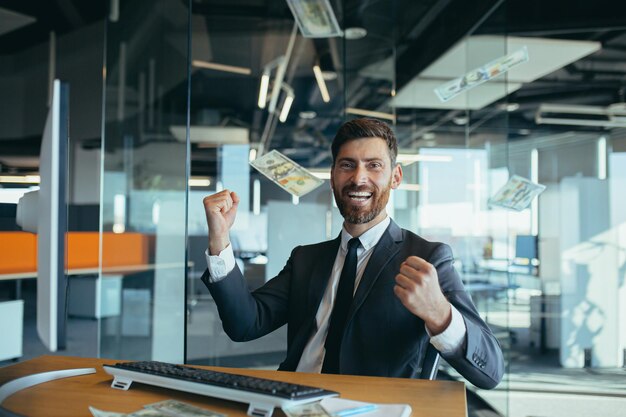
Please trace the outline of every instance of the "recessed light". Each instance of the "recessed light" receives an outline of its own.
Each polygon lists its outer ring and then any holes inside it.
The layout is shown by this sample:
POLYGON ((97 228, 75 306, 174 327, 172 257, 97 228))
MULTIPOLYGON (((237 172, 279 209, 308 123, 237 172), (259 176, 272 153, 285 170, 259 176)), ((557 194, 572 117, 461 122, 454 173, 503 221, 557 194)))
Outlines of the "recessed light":
POLYGON ((367 34, 367 30, 365 28, 361 27, 351 27, 345 29, 344 34, 345 38, 349 40, 356 40, 364 38, 367 34))

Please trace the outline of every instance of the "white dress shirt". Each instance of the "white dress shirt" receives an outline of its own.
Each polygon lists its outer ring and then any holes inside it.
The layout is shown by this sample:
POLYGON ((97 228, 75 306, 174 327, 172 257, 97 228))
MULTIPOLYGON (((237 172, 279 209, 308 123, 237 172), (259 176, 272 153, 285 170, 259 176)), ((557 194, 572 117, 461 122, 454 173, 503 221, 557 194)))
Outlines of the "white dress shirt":
MULTIPOLYGON (((320 303, 316 316, 317 330, 308 342, 305 347, 296 371, 317 373, 321 372, 325 353, 324 346, 339 280, 347 252, 347 243, 352 238, 346 230, 342 228, 341 237, 341 242, 326 290, 320 303)), ((465 336, 467 332, 463 318, 456 308, 452 305, 452 321, 445 331, 435 336, 431 335, 430 342, 441 354, 452 354, 464 348, 465 336)), ((387 216, 383 221, 368 230, 359 237, 360 245, 357 250, 357 271, 354 288, 355 293, 361 280, 364 271, 376 245, 389 225, 391 219, 387 216)), ((232 249, 230 245, 217 256, 211 256, 205 251, 210 277, 210 282, 217 282, 224 278, 235 267, 235 261, 232 249)))

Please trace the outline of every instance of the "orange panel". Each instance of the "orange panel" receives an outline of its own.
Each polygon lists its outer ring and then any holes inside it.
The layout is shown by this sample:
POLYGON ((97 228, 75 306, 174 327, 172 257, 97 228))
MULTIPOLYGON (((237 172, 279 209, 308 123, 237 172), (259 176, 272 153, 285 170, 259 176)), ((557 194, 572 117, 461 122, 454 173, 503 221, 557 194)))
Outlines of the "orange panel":
MULTIPOLYGON (((106 231, 103 235, 103 267, 138 266, 148 264, 150 236, 137 233, 127 233, 117 234, 106 231)), ((17 231, 18 232, 0 232, 0 274, 5 274, 27 272, 35 272, 37 268, 37 240, 35 234, 17 231)), ((70 269, 97 268, 99 264, 99 232, 68 232, 67 237, 67 258, 66 267, 70 269)))
POLYGON ((26 232, 17 231, 13 232, 0 232, 0 273, 8 274, 10 273, 33 272, 37 270, 37 243, 36 234, 26 232))
POLYGON ((128 233, 118 234, 106 232, 103 235, 103 267, 144 265, 148 263, 148 246, 149 236, 138 233, 128 233))
POLYGON ((67 249, 66 268, 70 269, 89 268, 98 268, 99 250, 99 236, 98 232, 68 232, 66 242, 67 249))

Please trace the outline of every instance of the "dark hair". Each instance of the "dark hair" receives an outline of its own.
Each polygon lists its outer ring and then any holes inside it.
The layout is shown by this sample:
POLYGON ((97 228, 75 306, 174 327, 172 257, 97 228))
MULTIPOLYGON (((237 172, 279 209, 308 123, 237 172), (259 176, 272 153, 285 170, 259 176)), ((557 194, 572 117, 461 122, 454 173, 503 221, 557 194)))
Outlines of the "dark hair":
POLYGON ((389 126, 385 123, 375 119, 363 118, 354 119, 344 123, 339 129, 333 140, 331 147, 332 157, 334 166, 337 156, 341 147, 347 142, 358 139, 375 137, 383 139, 387 144, 392 165, 392 167, 396 165, 397 149, 397 140, 395 135, 389 126))

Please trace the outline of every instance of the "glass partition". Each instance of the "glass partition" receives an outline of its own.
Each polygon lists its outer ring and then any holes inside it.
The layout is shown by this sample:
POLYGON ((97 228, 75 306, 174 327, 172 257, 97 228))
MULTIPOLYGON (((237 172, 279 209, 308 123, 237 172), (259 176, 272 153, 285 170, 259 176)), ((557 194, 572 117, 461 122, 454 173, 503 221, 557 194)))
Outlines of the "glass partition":
POLYGON ((155 2, 122 2, 120 8, 111 12, 107 24, 105 68, 102 162, 101 227, 102 232, 101 273, 102 289, 118 302, 119 308, 100 320, 100 356, 130 359, 150 359, 180 363, 184 361, 185 312, 186 238, 188 151, 186 142, 188 103, 188 30, 189 10, 183 1, 160 0, 155 2))
MULTIPOLYGON (((181 2, 160 1, 155 5, 126 5, 108 26, 103 191, 103 261, 108 248, 107 235, 141 235, 146 271, 103 272, 103 283, 118 279, 121 314, 101 321, 101 355, 118 357, 124 345, 124 357, 186 357, 187 363, 274 368, 284 359, 287 333, 284 328, 254 342, 234 343, 224 333, 213 301, 200 278, 206 267, 207 228, 201 199, 225 188, 236 192, 242 199, 230 238, 237 262, 251 288, 262 285, 282 268, 293 247, 334 238, 343 222, 334 203, 328 180, 331 161, 329 146, 339 125, 347 119, 369 115, 390 122, 397 135, 405 179, 386 209, 399 225, 431 240, 443 241, 452 247, 457 268, 482 317, 491 326, 505 353, 507 375, 498 389, 488 392, 468 387, 469 415, 485 410, 503 415, 519 415, 528 397, 519 386, 540 390, 571 384, 583 390, 593 383, 611 381, 623 361, 623 237, 619 188, 622 184, 621 156, 626 148, 620 122, 623 87, 614 91, 609 124, 553 122, 571 108, 545 106, 552 98, 546 88, 573 95, 584 87, 588 93, 574 97, 576 102, 593 104, 598 98, 593 81, 580 84, 578 63, 589 65, 589 57, 600 51, 600 42, 580 33, 534 32, 514 17, 523 12, 515 1, 474 4, 390 1, 358 2, 336 0, 328 2, 344 34, 340 37, 304 38, 286 2, 255 3, 194 1, 190 10, 181 2), (322 186, 300 198, 294 197, 248 164, 274 149, 325 180, 322 186), (547 186, 543 194, 515 210, 505 208, 493 197, 514 175, 547 186), (169 329, 165 343, 160 322, 169 329), (582 373, 594 367, 594 378, 582 373), (567 377, 580 376, 574 385, 567 377)), ((623 33, 616 30, 601 36, 617 44, 623 33)), ((445 363, 439 377, 459 377, 445 363)), ((546 24, 537 17, 536 28, 546 24)))

